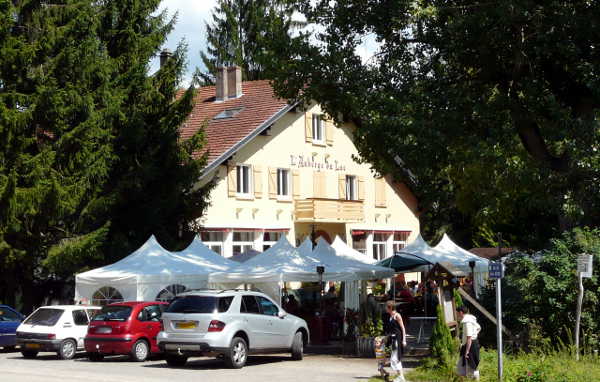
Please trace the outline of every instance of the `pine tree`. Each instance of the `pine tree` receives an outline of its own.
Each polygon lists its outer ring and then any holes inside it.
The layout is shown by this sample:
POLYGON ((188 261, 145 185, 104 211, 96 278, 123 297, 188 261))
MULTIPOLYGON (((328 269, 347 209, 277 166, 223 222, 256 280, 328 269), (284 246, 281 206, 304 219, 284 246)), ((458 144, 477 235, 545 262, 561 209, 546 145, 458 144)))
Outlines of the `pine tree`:
POLYGON ((452 368, 452 354, 455 352, 456 348, 455 342, 451 335, 449 328, 445 321, 445 318, 441 306, 437 305, 437 319, 432 331, 430 339, 430 347, 431 353, 429 362, 430 366, 445 369, 452 368))
POLYGON ((291 19, 295 8, 292 1, 286 0, 219 0, 212 14, 212 23, 206 23, 207 38, 208 46, 206 52, 199 52, 207 72, 198 73, 204 84, 214 84, 214 74, 217 68, 224 65, 239 65, 242 69, 243 79, 248 81, 266 79, 266 74, 262 60, 265 59, 266 39, 274 39, 288 34, 290 30, 305 24, 291 19))
POLYGON ((190 238, 193 219, 202 213, 208 188, 194 188, 205 162, 204 158, 193 157, 202 148, 202 132, 184 142, 179 141, 178 130, 192 109, 193 87, 177 94, 185 57, 185 46, 180 46, 166 66, 154 75, 148 75, 148 63, 159 51, 173 25, 173 20, 166 20, 164 13, 155 15, 160 0, 96 1, 78 0, 13 2, 0 0, 0 274, 0 300, 14 304, 19 293, 25 312, 46 298, 62 291, 75 272, 124 257, 152 233, 157 233, 162 242, 175 247, 190 238), (45 294, 35 294, 36 288, 43 288, 45 294))

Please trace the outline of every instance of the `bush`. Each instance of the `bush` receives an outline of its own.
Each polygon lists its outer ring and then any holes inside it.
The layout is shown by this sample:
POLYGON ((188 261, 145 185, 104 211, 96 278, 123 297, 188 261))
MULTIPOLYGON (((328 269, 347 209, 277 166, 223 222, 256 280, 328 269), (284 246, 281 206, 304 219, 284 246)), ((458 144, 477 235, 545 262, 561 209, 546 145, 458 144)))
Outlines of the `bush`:
MULTIPOLYGON (((574 327, 578 290, 578 282, 576 272, 576 258, 580 253, 594 254, 594 263, 593 278, 584 279, 585 290, 581 321, 582 337, 588 350, 598 349, 600 345, 600 308, 600 230, 596 229, 578 228, 552 240, 547 250, 533 254, 522 254, 510 257, 506 262, 506 277, 502 280, 503 318, 504 325, 515 334, 521 333, 522 344, 526 349, 532 349, 548 343, 552 339, 552 344, 563 342, 568 343, 572 341, 574 327)), ((491 312, 495 312, 495 290, 493 286, 485 289, 482 298, 483 305, 491 312)), ((488 337, 492 332, 482 334, 488 337)), ((480 339, 485 343, 485 337, 480 339)), ((490 335, 490 341, 494 341, 490 335)))

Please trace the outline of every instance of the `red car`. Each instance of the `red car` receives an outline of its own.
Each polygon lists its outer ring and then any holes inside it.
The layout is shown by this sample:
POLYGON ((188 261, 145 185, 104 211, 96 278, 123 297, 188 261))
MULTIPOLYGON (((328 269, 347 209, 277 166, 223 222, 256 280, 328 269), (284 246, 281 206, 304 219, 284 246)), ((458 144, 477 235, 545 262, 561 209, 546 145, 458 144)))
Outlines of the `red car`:
POLYGON ((144 362, 150 354, 160 352, 156 342, 157 335, 161 329, 161 324, 160 320, 162 313, 169 304, 165 302, 133 302, 115 303, 104 306, 100 312, 95 315, 89 323, 87 335, 84 340, 85 349, 91 361, 101 361, 105 355, 114 355, 129 354, 134 361, 144 362))

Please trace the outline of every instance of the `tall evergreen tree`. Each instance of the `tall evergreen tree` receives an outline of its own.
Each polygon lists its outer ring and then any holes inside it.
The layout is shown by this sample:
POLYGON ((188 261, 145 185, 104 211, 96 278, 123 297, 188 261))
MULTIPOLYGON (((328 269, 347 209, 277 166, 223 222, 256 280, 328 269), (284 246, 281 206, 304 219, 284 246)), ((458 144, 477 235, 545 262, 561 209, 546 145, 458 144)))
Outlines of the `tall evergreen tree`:
POLYGON ((207 72, 198 73, 204 84, 214 84, 214 74, 219 66, 226 65, 239 65, 242 69, 243 80, 258 80, 267 78, 262 60, 264 59, 266 46, 265 40, 284 37, 288 35, 291 29, 300 26, 302 22, 291 20, 295 7, 292 1, 286 0, 219 0, 212 14, 212 23, 206 23, 207 39, 208 44, 207 51, 199 53, 207 72))
POLYGON ((65 281, 82 269, 119 258, 155 232, 168 244, 175 245, 190 232, 192 217, 201 214, 206 190, 193 188, 205 161, 192 157, 202 146, 202 134, 180 143, 177 131, 191 110, 193 89, 176 94, 184 62, 185 46, 180 47, 165 67, 153 76, 147 75, 149 61, 160 49, 173 25, 173 20, 166 20, 164 13, 155 15, 160 0, 98 1, 81 0, 45 1, 0 1, 0 274, 0 300, 14 304, 19 294, 26 312, 54 292, 60 293, 65 281), (36 294, 34 289, 44 287, 45 294, 36 294))

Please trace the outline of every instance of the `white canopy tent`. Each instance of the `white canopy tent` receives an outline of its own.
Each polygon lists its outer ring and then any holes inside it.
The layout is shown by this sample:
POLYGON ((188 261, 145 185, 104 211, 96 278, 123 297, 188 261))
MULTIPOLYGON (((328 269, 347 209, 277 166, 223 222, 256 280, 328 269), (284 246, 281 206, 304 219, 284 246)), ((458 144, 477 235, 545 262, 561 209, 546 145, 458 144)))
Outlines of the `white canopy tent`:
POLYGON ((196 238, 184 251, 172 253, 163 248, 157 241, 152 235, 139 249, 116 263, 76 275, 75 301, 114 300, 118 299, 129 300, 155 300, 162 291, 177 286, 187 289, 207 287, 209 274, 216 271, 225 271, 231 267, 226 259, 213 252, 196 238))
MULTIPOLYGON (((442 240, 434 247, 430 247, 419 234, 413 242, 399 251, 399 253, 407 253, 428 261, 433 264, 441 262, 444 263, 449 263, 468 274, 471 272, 469 261, 475 261, 475 265, 474 269, 475 277, 474 283, 476 292, 478 294, 481 286, 484 285, 487 275, 489 260, 477 256, 461 248, 457 245, 445 234, 442 240)), ((421 271, 426 272, 432 267, 423 265, 407 271, 408 272, 421 271)))
POLYGON ((337 255, 350 258, 367 264, 373 264, 378 261, 350 247, 337 235, 336 236, 331 246, 335 251, 337 255))

